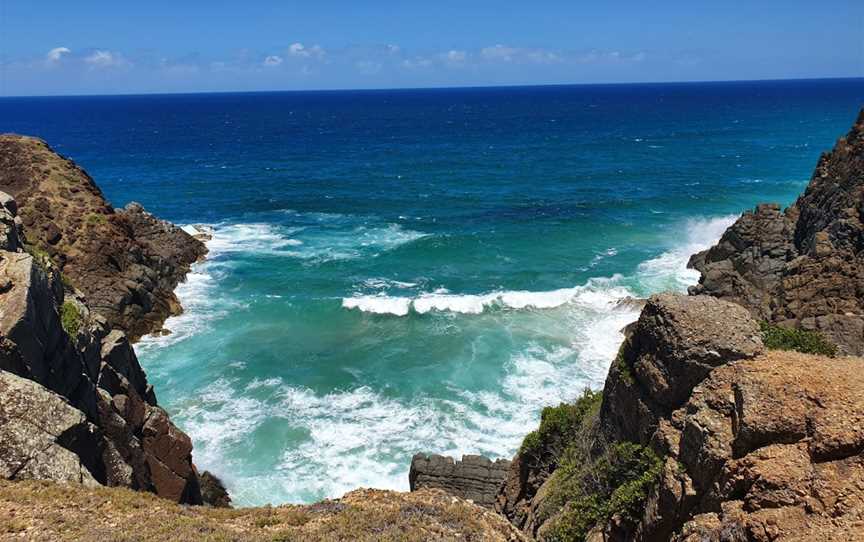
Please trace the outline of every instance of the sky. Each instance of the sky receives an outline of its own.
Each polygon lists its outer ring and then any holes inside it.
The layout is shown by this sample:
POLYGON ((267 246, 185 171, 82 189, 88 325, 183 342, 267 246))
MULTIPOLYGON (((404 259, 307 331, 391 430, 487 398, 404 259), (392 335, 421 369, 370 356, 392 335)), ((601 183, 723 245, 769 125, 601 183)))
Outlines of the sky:
POLYGON ((440 0, 433 2, 369 0, 297 2, 288 0, 206 1, 190 0, 131 2, 28 0, 0 0, 0 95, 46 95, 510 85, 808 78, 864 76, 864 0, 797 0, 582 1, 440 0))

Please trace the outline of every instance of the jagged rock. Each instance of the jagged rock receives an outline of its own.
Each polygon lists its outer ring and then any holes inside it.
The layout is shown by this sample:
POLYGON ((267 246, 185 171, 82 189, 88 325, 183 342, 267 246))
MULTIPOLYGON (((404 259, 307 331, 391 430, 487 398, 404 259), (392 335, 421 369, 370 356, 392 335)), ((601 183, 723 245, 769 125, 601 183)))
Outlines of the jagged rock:
POLYGON ((15 196, 28 243, 47 253, 65 277, 83 291, 91 309, 106 317, 109 327, 124 330, 132 341, 160 328, 167 317, 179 313, 181 308, 173 291, 189 270, 189 266, 206 254, 206 246, 183 230, 151 216, 136 204, 116 213, 91 178, 73 162, 54 153, 45 142, 35 138, 13 135, 0 135, 0 188, 15 196))
POLYGON ((0 370, 0 455, 0 477, 13 480, 30 479, 42 479, 63 482, 74 482, 94 486, 103 481, 105 474, 97 459, 101 453, 102 440, 97 428, 88 422, 84 414, 71 406, 60 396, 29 380, 22 378, 4 370, 0 370))
POLYGON ((678 443, 669 447, 666 473, 647 508, 656 507, 656 512, 641 523, 637 540, 726 540, 729 532, 738 532, 741 540, 833 540, 854 532, 864 532, 864 401, 864 360, 851 358, 833 360, 789 352, 773 352, 718 368, 695 389, 689 402, 671 417, 671 423, 664 428, 666 442, 678 443), (661 491, 675 496, 658 506, 661 491), (693 488, 688 496, 681 493, 682 483, 693 488))
POLYGON ((644 444, 648 442, 659 421, 685 402, 694 387, 716 367, 729 362, 753 357, 763 350, 759 328, 748 312, 739 305, 707 296, 685 296, 674 294, 659 294, 651 297, 624 342, 607 378, 601 410, 601 422, 608 438, 644 444))
POLYGON ((864 110, 849 133, 839 140, 832 151, 822 155, 805 193, 782 214, 778 205, 764 204, 745 214, 727 230, 717 245, 693 257, 689 264, 701 272, 700 283, 690 290, 695 294, 708 294, 733 301, 746 307, 758 319, 820 332, 837 345, 842 353, 864 356, 864 217, 864 110))
POLYGON ((21 219, 17 215, 17 204, 12 196, 4 192, 0 192, 0 250, 15 252, 21 249, 23 236, 21 219))
POLYGON ((480 455, 464 455, 461 461, 457 461, 452 458, 435 454, 430 455, 420 453, 413 455, 409 475, 410 491, 426 488, 436 488, 486 507, 493 507, 500 487, 507 476, 511 461, 500 459, 493 461, 480 455))
MULTIPOLYGON (((55 272, 41 267, 28 253, 0 252, 0 281, 9 285, 0 293, 0 369, 30 380, 47 395, 50 389, 70 402, 66 406, 98 431, 98 448, 82 449, 79 461, 85 463, 98 482, 151 491, 179 502, 199 504, 201 500, 197 477, 191 456, 191 440, 172 424, 163 410, 156 406, 156 398, 128 340, 121 330, 107 331, 104 319, 87 311, 86 305, 72 293, 67 301, 76 307, 79 330, 73 339, 64 329, 58 310, 66 295, 55 272)), ((48 467, 17 469, 17 477, 56 477, 48 467)), ((50 452, 57 461, 57 469, 68 471, 70 459, 51 447, 50 452)), ((10 402, 10 390, 0 388, 0 403, 10 402)), ((10 460, 12 452, 0 448, 0 460, 10 460)), ((48 460, 44 459, 31 465, 48 465, 48 460)), ((66 446, 67 451, 78 452, 77 448, 66 446)))
POLYGON ((208 471, 205 471, 200 474, 199 479, 202 499, 204 503, 217 508, 226 508, 230 507, 231 499, 222 481, 217 477, 208 471))

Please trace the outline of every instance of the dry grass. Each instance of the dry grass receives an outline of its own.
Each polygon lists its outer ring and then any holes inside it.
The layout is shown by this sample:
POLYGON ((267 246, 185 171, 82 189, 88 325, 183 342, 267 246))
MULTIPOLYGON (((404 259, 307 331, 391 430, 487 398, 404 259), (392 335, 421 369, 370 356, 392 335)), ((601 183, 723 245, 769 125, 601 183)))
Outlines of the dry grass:
POLYGON ((407 493, 376 490, 356 490, 339 499, 308 506, 288 506, 234 509, 179 506, 149 494, 118 488, 87 489, 80 486, 33 481, 17 482, 0 481, 0 540, 74 540, 100 542, 113 541, 311 541, 396 541, 415 542, 437 540, 488 541, 519 541, 525 538, 500 516, 438 491, 407 493))

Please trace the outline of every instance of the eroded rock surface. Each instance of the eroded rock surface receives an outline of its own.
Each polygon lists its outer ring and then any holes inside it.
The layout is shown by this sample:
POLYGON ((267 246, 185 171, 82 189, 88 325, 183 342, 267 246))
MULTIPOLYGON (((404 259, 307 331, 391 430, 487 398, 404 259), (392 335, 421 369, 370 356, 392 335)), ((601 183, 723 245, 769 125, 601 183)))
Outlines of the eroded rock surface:
POLYGON ((98 461, 93 460, 101 455, 102 440, 96 427, 90 423, 82 412, 68 404, 65 399, 30 380, 24 379, 6 371, 0 371, 0 473, 0 477, 12 480, 41 479, 62 482, 74 482, 94 486, 105 480, 105 473, 98 461))
POLYGON ((708 294, 739 303, 749 309, 756 318, 787 326, 819 331, 847 354, 864 355, 864 110, 849 133, 838 141, 833 150, 822 155, 805 193, 790 207, 781 213, 779 205, 764 204, 745 214, 725 232, 718 244, 692 257, 690 265, 702 272, 700 283, 691 290, 696 294, 708 294))
POLYGON ((49 259, 40 260, 24 252, 0 251, 0 362, 0 373, 6 384, 0 387, 0 398, 5 418, 0 459, 11 465, 3 471, 4 477, 78 480, 151 491, 178 502, 198 504, 201 500, 198 478, 191 456, 190 438, 173 425, 165 412, 157 404, 155 395, 124 332, 110 329, 102 316, 90 311, 81 293, 63 284, 59 274, 49 259), (55 416, 62 429, 52 429, 45 416, 55 416), (88 468, 77 475, 73 473, 76 460, 88 468), (17 380, 15 374, 28 382, 27 386, 8 384, 17 380), (86 441, 90 443, 84 447, 76 445, 86 441))
POLYGON ((427 488, 442 489, 448 493, 486 507, 492 507, 495 502, 499 489, 506 477, 510 466, 510 461, 501 459, 494 461, 480 455, 464 455, 460 462, 449 457, 434 454, 430 455, 419 453, 412 458, 409 477, 411 491, 427 488))
MULTIPOLYGON (((763 350, 757 323, 742 306, 710 297, 663 294, 650 298, 610 370, 596 422, 586 425, 573 439, 586 443, 585 461, 596 461, 613 443, 630 442, 650 448, 661 461, 660 473, 634 522, 615 516, 596 526, 586 538, 593 541, 685 541, 864 540, 864 361, 860 358, 827 358, 795 353, 763 350)), ((573 520, 556 494, 557 473, 523 472, 513 469, 499 497, 499 511, 540 540, 556 540, 556 522, 573 520), (532 475, 543 483, 526 484, 532 475)), ((517 455, 512 465, 531 465, 530 458, 517 455)))
MULTIPOLYGON (((143 335, 158 330, 167 317, 179 313, 181 308, 173 292, 178 283, 183 280, 191 265, 206 254, 205 245, 182 230, 147 213, 138 205, 132 204, 122 211, 115 211, 86 172, 73 162, 58 155, 44 142, 36 138, 13 135, 0 135, 0 189, 15 197, 28 244, 49 256, 63 276, 83 292, 91 309, 105 317, 109 327, 124 330, 133 342, 143 335)), ((0 212, 0 224, 4 213, 0 212)))

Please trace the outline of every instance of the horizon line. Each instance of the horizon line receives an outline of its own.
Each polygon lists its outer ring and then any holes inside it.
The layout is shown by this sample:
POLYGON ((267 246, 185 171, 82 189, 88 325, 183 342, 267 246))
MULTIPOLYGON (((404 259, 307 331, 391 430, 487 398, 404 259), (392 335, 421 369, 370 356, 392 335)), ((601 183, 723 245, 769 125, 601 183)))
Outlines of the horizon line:
POLYGON ((460 85, 400 87, 336 88, 306 89, 255 90, 185 91, 171 92, 131 92, 100 94, 36 94, 0 95, 0 99, 43 98, 84 98, 117 97, 174 96, 247 94, 313 93, 370 92, 412 91, 425 90, 470 90, 520 88, 581 87, 656 85, 724 84, 737 83, 800 82, 833 81, 864 81, 864 75, 858 76, 808 77, 752 79, 687 80, 671 81, 596 82, 592 83, 548 83, 526 84, 476 85, 460 85))

